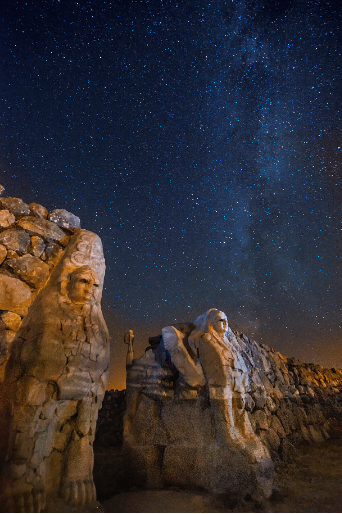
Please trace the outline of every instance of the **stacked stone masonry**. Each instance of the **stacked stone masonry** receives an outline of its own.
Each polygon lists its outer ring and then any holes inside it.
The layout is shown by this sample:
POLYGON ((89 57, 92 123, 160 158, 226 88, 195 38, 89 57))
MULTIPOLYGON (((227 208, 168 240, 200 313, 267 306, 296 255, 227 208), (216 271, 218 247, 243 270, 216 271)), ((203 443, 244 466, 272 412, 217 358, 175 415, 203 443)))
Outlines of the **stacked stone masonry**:
POLYGON ((126 391, 124 390, 120 391, 111 389, 105 393, 101 409, 99 411, 96 432, 96 437, 94 442, 94 446, 105 447, 120 447, 123 442, 123 420, 126 408, 126 391))
POLYGON ((56 209, 49 213, 43 206, 34 203, 28 204, 17 198, 0 198, 0 318, 1 377, 0 386, 0 510, 6 512, 69 512, 71 503, 76 510, 85 508, 94 511, 99 509, 93 478, 93 447, 98 413, 105 392, 109 365, 109 335, 101 310, 101 300, 105 270, 105 265, 101 240, 96 234, 80 228, 80 219, 64 209, 56 209))
POLYGON ((73 214, 63 209, 56 209, 50 212, 44 207, 36 203, 26 204, 22 199, 0 197, 0 383, 3 379, 3 374, 8 355, 8 349, 20 327, 21 323, 34 299, 47 282, 52 271, 58 262, 71 237, 80 227, 80 219, 73 214))
POLYGON ((268 497, 272 494, 272 466, 267 455, 276 463, 287 458, 296 444, 303 441, 320 442, 329 437, 341 418, 342 406, 342 369, 326 369, 319 365, 303 363, 294 358, 289 358, 263 344, 258 344, 243 334, 235 333, 228 327, 225 336, 225 345, 231 352, 225 375, 229 383, 224 387, 215 378, 223 361, 211 361, 212 375, 204 368, 205 376, 203 381, 194 366, 190 374, 187 360, 192 351, 189 345, 195 327, 193 323, 184 323, 163 329, 162 336, 151 338, 152 344, 141 358, 135 359, 127 374, 127 407, 124 430, 124 449, 132 460, 132 469, 138 481, 148 487, 163 486, 199 487, 213 492, 268 497), (168 342, 171 332, 178 334, 178 343, 172 347, 168 342), (246 467, 242 465, 239 457, 234 457, 235 450, 246 457, 246 467), (244 480, 254 465, 254 475, 244 480), (218 429, 219 425, 226 426, 225 430, 218 429), (133 461, 140 463, 134 467, 133 461))

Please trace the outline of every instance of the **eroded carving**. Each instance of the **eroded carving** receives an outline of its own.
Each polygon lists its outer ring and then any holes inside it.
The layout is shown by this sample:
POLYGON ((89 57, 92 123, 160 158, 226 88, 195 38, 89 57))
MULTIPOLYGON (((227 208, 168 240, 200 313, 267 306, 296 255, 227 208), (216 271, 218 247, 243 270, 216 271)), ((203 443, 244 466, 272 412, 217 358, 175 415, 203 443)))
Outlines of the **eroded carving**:
POLYGON ((45 498, 49 501, 59 495, 68 503, 80 505, 97 498, 92 478, 93 460, 93 445, 97 415, 105 390, 109 360, 109 338, 100 305, 105 267, 101 242, 98 236, 81 229, 71 240, 64 254, 51 275, 50 280, 34 301, 13 343, 1 393, 4 413, 1 424, 1 449, 4 462, 1 483, 2 508, 6 511, 39 512, 45 508, 45 498))

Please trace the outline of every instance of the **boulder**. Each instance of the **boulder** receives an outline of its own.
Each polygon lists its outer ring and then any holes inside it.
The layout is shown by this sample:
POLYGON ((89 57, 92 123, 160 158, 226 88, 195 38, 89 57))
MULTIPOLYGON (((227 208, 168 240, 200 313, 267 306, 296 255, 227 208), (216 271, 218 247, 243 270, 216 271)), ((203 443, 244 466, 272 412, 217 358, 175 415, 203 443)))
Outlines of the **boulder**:
POLYGON ((5 209, 1 210, 0 211, 0 229, 4 229, 8 228, 13 225, 15 221, 15 217, 9 210, 5 209))
POLYGON ((29 205, 30 213, 34 216, 39 218, 46 219, 48 215, 48 211, 46 208, 39 204, 35 203, 30 203, 29 205))
POLYGON ((80 218, 69 212, 64 209, 55 209, 48 215, 48 219, 52 222, 56 223, 59 227, 68 229, 71 228, 80 228, 80 218))
POLYGON ((25 216, 18 222, 18 226, 27 231, 30 235, 34 236, 38 236, 42 237, 46 241, 55 241, 59 242, 64 246, 68 243, 69 239, 63 231, 54 223, 48 220, 43 219, 32 216, 25 216))
POLYGON ((13 278, 2 274, 0 274, 0 310, 7 310, 11 311, 20 315, 26 315, 28 311, 28 308, 31 302, 31 291, 28 285, 17 278, 13 278))
POLYGON ((4 312, 1 316, 1 318, 5 325, 8 330, 12 330, 13 332, 17 332, 19 329, 22 321, 21 316, 13 312, 7 311, 8 312, 4 312))
POLYGON ((47 280, 49 276, 49 266, 40 259, 29 254, 20 257, 11 259, 6 261, 4 268, 9 270, 15 274, 19 278, 25 282, 30 286, 36 289, 40 289, 44 285, 47 280))
POLYGON ((41 237, 37 236, 32 236, 31 239, 31 244, 29 249, 29 253, 35 257, 41 257, 45 249, 45 245, 44 241, 41 237))
POLYGON ((0 233, 0 243, 8 249, 6 250, 11 250, 20 254, 26 253, 30 244, 30 238, 27 232, 23 230, 18 230, 14 229, 8 229, 0 233))
POLYGON ((3 209, 6 209, 16 216, 25 216, 30 214, 30 210, 28 205, 21 200, 23 199, 9 197, 7 198, 2 198, 0 201, 1 205, 3 209))

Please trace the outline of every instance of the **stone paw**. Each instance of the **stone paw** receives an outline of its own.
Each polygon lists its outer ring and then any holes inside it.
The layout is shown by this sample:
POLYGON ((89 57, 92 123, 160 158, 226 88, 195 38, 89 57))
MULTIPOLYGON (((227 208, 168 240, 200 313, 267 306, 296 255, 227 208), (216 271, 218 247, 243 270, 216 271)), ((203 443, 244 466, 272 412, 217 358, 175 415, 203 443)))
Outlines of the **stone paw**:
POLYGON ((86 480, 81 480, 65 482, 62 486, 61 490, 60 495, 66 503, 77 505, 83 505, 89 502, 96 500, 96 491, 94 483, 92 479, 84 479, 86 480))
POLYGON ((36 513, 40 513, 44 510, 46 502, 46 495, 44 489, 34 489, 31 491, 27 491, 21 494, 17 494, 7 498, 4 512, 36 513))

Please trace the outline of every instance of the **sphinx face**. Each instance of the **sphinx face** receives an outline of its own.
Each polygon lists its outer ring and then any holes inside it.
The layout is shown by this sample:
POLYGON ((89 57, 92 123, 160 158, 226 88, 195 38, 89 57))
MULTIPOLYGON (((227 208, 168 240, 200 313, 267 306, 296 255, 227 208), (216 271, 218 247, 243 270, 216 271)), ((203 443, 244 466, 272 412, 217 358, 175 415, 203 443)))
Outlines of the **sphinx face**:
POLYGON ((86 270, 83 272, 71 275, 70 280, 68 287, 68 296, 72 302, 78 305, 83 305, 91 303, 95 299, 96 295, 97 288, 99 287, 99 282, 94 272, 86 270))
POLYGON ((216 311, 212 316, 211 322, 213 328, 218 334, 223 336, 227 330, 228 326, 228 322, 225 313, 224 313, 220 311, 216 311))

